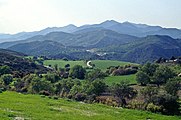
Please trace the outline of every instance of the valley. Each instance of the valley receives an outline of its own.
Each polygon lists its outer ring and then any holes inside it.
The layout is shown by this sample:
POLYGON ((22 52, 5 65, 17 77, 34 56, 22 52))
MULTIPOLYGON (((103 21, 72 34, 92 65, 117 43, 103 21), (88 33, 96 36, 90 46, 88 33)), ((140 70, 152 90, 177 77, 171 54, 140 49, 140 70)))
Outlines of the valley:
POLYGON ((181 68, 181 38, 179 35, 180 29, 168 29, 157 26, 151 26, 147 25, 130 23, 128 22, 120 23, 111 20, 99 24, 89 25, 78 27, 71 25, 59 28, 48 28, 40 31, 23 33, 19 33, 20 36, 14 39, 14 35, 3 36, 10 40, 6 42, 0 43, 0 58, 0 119, 4 120, 9 119, 61 119, 101 119, 136 119, 169 119, 180 119, 180 101, 181 95, 180 86, 181 76, 180 78, 181 68), (2 101, 7 101, 6 103, 2 101))

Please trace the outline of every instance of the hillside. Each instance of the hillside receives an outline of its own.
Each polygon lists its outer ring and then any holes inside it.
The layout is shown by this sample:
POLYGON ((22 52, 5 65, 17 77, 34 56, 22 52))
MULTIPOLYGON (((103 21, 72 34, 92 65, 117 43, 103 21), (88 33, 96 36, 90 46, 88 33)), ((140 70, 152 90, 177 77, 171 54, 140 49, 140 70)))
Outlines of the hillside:
POLYGON ((161 57, 167 58, 171 58, 173 56, 180 56, 181 54, 181 44, 176 40, 168 36, 161 36, 155 35, 157 36, 149 36, 142 39, 139 42, 128 45, 128 49, 127 47, 128 52, 125 55, 124 53, 123 59, 131 59, 131 60, 136 62, 140 61, 144 62, 149 61, 153 61, 161 57), (134 46, 139 46, 135 48, 134 47, 134 46))
POLYGON ((42 66, 38 65, 37 65, 33 62, 25 59, 24 57, 25 55, 21 53, 19 53, 12 51, 1 49, 0 50, 0 66, 8 66, 10 69, 8 73, 10 73, 17 77, 22 77, 26 75, 26 74, 33 73, 36 71, 37 72, 43 73, 47 72, 47 69, 42 66))
POLYGON ((77 34, 73 34, 61 32, 52 32, 45 35, 41 35, 35 36, 31 38, 29 38, 25 40, 13 42, 0 43, 0 47, 5 48, 10 47, 17 44, 22 43, 27 43, 37 41, 43 41, 47 40, 54 41, 58 42, 66 46, 73 46, 96 47, 105 47, 111 45, 118 44, 122 44, 127 43, 131 41, 133 41, 137 39, 137 37, 132 36, 128 35, 120 34, 116 32, 110 30, 102 29, 96 29, 92 31, 91 30, 86 32, 85 31, 82 33, 77 34))
POLYGON ((36 56, 46 56, 51 58, 58 59, 66 58, 70 60, 89 59, 93 58, 94 59, 98 59, 99 57, 98 55, 88 52, 82 47, 76 47, 70 46, 67 47, 58 42, 54 41, 46 40, 44 41, 35 41, 27 43, 21 43, 13 46, 9 48, 8 49, 20 52, 22 52, 29 55, 36 56))
POLYGON ((84 33, 80 34, 77 35, 75 39, 76 39, 75 45, 76 44, 77 44, 81 46, 94 48, 99 48, 106 47, 114 45, 129 43, 129 42, 137 40, 138 38, 133 36, 121 34, 118 33, 110 30, 102 29, 101 30, 97 30, 84 33))
POLYGON ((20 56, 18 57, 28 56, 22 53, 10 50, 4 49, 0 49, 0 54, 6 54, 14 56, 20 56))
POLYGON ((13 46, 9 48, 9 49, 20 52, 23 51, 23 53, 25 53, 29 55, 47 55, 47 56, 52 54, 53 53, 57 52, 58 54, 58 51, 66 51, 66 50, 65 46, 61 44, 56 42, 50 41, 46 40, 48 41, 37 41, 26 43, 21 43, 13 46))
POLYGON ((154 36, 149 36, 142 38, 141 38, 135 42, 132 42, 124 45, 112 46, 108 48, 105 48, 104 51, 99 50, 102 52, 106 52, 108 53, 106 56, 106 57, 111 58, 116 58, 122 60, 139 63, 144 63, 148 61, 153 61, 156 59, 161 58, 159 57, 169 58, 173 56, 180 56, 181 54, 181 47, 180 40, 171 38, 172 37, 166 36, 152 35, 154 36))
POLYGON ((8 49, 16 51, 25 53, 25 54, 38 56, 43 55, 48 56, 54 58, 61 58, 66 57, 72 60, 73 59, 101 59, 120 60, 139 63, 144 63, 148 61, 153 61, 161 57, 168 58, 172 57, 173 56, 180 56, 181 54, 181 40, 179 39, 174 39, 168 36, 152 35, 145 37, 141 38, 137 38, 132 36, 120 34, 115 32, 111 32, 108 30, 102 30, 98 31, 93 31, 81 34, 77 34, 77 36, 69 40, 70 45, 74 45, 72 46, 66 46, 60 43, 62 43, 66 44, 66 42, 60 42, 60 40, 55 37, 59 35, 59 33, 51 33, 47 35, 53 36, 51 40, 55 40, 53 41, 45 40, 29 42, 27 43, 21 43, 8 48, 8 49))
POLYGON ((98 120, 114 120, 121 119, 130 120, 128 119, 137 120, 153 119, 156 120, 177 120, 181 118, 174 116, 166 116, 142 111, 125 109, 121 108, 116 108, 100 104, 88 104, 80 102, 75 102, 70 100, 62 99, 57 100, 51 99, 47 97, 41 97, 38 95, 33 95, 29 94, 29 95, 20 94, 13 92, 3 92, 5 93, 0 93, 0 101, 4 101, 0 103, 0 119, 2 120, 15 119, 33 119, 44 120, 45 118, 48 120, 57 119, 61 119, 82 120, 93 120, 91 119, 98 120))

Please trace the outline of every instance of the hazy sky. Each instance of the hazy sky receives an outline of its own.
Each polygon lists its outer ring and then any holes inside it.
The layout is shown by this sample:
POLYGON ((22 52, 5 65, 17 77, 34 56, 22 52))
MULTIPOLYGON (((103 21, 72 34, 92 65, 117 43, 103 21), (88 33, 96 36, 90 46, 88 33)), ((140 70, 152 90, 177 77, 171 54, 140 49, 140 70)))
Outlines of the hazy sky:
POLYGON ((98 23, 102 22, 106 20, 115 20, 121 22, 128 21, 138 23, 143 23, 153 25, 159 25, 165 27, 172 27, 181 28, 181 0, 0 0, 0 33, 14 33, 24 31, 33 31, 42 29, 47 27, 51 27, 58 26, 56 27, 64 26, 68 24, 74 24, 78 26, 85 24, 91 24, 98 23))

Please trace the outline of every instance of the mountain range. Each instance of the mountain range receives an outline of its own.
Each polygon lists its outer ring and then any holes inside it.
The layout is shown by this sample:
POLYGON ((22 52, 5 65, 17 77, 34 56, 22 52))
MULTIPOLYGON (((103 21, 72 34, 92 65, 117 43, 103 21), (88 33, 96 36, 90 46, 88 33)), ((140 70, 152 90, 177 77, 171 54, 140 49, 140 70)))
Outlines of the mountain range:
POLYGON ((164 28, 160 26, 152 26, 144 24, 138 24, 127 22, 120 23, 116 21, 112 20, 108 20, 99 24, 87 25, 85 25, 78 27, 72 24, 62 27, 49 27, 45 29, 39 31, 29 32, 22 32, 15 34, 0 34, 0 42, 15 41, 19 40, 23 40, 37 35, 45 35, 51 32, 60 32, 73 33, 77 33, 91 31, 97 29, 106 29, 110 30, 123 34, 131 35, 139 37, 145 37, 148 35, 167 35, 173 38, 181 38, 181 31, 180 29, 172 28, 164 28))
POLYGON ((57 27, 47 28, 40 31, 30 32, 24 32, 12 35, 8 34, 0 34, 0 48, 4 48, 24 53, 28 55, 32 55, 37 56, 43 55, 55 58, 61 58, 66 57, 70 59, 108 59, 121 60, 133 62, 142 63, 150 61, 154 61, 160 57, 168 58, 172 56, 181 56, 181 30, 174 28, 163 28, 159 26, 151 26, 144 24, 137 24, 128 22, 120 23, 113 20, 109 20, 99 24, 85 25, 78 27, 74 25, 70 25, 63 27, 57 27), (1 42, 5 40, 7 42, 1 42))

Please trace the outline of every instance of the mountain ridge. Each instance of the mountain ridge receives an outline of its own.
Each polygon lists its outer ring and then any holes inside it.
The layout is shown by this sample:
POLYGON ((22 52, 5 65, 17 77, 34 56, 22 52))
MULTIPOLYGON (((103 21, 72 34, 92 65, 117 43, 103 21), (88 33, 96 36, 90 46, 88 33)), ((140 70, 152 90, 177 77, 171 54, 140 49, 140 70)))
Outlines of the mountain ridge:
POLYGON ((15 34, 0 34, 0 42, 4 42, 22 40, 27 39, 36 35, 44 35, 49 33, 52 32, 58 31, 70 33, 74 33, 74 32, 89 28, 102 28, 112 30, 119 33, 131 35, 139 37, 145 37, 148 35, 168 35, 174 38, 181 38, 181 30, 176 28, 166 28, 159 26, 153 26, 145 24, 139 24, 128 22, 118 22, 114 20, 107 20, 98 24, 83 25, 78 27, 72 24, 62 27, 48 27, 39 31, 27 32, 22 32, 15 34))

